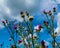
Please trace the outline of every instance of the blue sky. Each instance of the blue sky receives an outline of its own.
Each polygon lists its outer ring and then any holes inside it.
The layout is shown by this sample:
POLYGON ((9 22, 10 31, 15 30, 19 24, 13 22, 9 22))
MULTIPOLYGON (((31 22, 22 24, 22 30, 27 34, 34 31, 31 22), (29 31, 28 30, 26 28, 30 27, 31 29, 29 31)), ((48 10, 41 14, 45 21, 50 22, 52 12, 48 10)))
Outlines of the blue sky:
MULTIPOLYGON (((2 43, 4 41, 6 47, 9 43, 8 44, 9 40, 8 42, 9 36, 8 32, 7 34, 7 29, 5 28, 1 22, 1 20, 6 19, 10 20, 8 21, 13 21, 15 19, 18 21, 22 22, 23 20, 20 16, 20 11, 29 11, 32 16, 33 14, 34 18, 34 23, 33 21, 34 26, 39 24, 43 24, 43 21, 47 19, 46 18, 44 14, 41 12, 45 9, 47 11, 52 10, 54 6, 55 7, 57 8, 57 12, 55 16, 55 31, 57 31, 59 36, 60 36, 60 0, 28 0, 30 1, 26 0, 0 0, 0 43, 2 43)), ((42 40, 44 38, 44 40, 51 39, 49 38, 51 37, 46 35, 48 33, 45 34, 43 30, 40 35, 42 40), (44 36, 41 35, 44 34, 44 36), (44 37, 45 36, 45 39, 44 37)), ((50 40, 48 40, 48 41, 49 41, 50 40)), ((51 47, 51 46, 50 45, 50 47, 51 47)))

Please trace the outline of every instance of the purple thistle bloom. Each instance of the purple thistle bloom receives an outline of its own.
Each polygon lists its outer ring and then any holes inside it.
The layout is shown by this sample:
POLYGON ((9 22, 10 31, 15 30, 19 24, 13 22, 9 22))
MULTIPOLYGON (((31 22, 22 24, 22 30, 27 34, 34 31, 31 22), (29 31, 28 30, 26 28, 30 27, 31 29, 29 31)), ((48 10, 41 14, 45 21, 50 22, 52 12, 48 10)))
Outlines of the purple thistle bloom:
POLYGON ((43 12, 44 14, 48 14, 47 13, 44 9, 43 12))
POLYGON ((5 20, 2 20, 2 23, 5 23, 5 20))
POLYGON ((14 26, 14 29, 17 29, 17 26, 14 26))
POLYGON ((19 45, 21 42, 22 44, 22 40, 18 40, 19 45))
POLYGON ((43 45, 46 43, 42 40, 41 43, 43 45))
POLYGON ((37 26, 39 27, 39 29, 43 28, 42 25, 37 26))

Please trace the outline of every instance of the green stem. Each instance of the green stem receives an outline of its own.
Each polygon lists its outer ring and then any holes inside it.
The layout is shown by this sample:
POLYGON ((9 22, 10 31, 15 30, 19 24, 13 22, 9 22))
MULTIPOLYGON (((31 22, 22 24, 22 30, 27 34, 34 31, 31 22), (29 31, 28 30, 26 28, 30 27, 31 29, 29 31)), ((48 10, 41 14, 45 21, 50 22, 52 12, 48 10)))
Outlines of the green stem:
POLYGON ((32 24, 31 20, 30 22, 30 29, 32 36, 32 40, 33 48, 34 48, 34 44, 33 35, 32 24))
MULTIPOLYGON (((28 34, 27 37, 30 33, 30 28, 28 22, 25 21, 25 17, 24 20, 28 29, 27 32, 28 30, 28 34)), ((31 46, 29 43, 28 48, 32 48, 32 44, 31 46)), ((27 38, 28 43, 30 39, 27 38)))
POLYGON ((53 37, 53 41, 54 45, 53 43, 53 48, 55 48, 55 42, 54 31, 54 16, 53 15, 51 16, 52 22, 52 27, 53 37))

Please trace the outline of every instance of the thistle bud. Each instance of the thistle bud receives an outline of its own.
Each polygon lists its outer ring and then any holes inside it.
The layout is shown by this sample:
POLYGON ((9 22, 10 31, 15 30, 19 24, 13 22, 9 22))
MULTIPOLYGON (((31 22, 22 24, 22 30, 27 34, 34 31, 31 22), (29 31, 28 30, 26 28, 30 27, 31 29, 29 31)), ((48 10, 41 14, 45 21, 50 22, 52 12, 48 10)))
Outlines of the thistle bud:
POLYGON ((54 6, 53 11, 54 12, 56 12, 56 8, 54 6))
POLYGON ((44 21, 44 23, 47 27, 49 23, 46 21, 44 21))
POLYGON ((21 11, 20 13, 22 18, 26 17, 25 16, 24 12, 21 11))
POLYGON ((48 14, 47 13, 44 9, 43 12, 44 14, 48 14))
POLYGON ((31 21, 35 18, 33 16, 29 16, 29 21, 31 21))
POLYGON ((22 43, 22 40, 18 40, 18 44, 22 43))
POLYGON ((41 32, 39 31, 43 28, 42 25, 38 25, 33 28, 37 31, 35 32, 41 32))
POLYGON ((50 10, 48 13, 51 17, 52 13, 50 10))
POLYGON ((43 45, 46 43, 42 40, 41 43, 43 45))
POLYGON ((57 36, 57 32, 55 32, 54 35, 55 38, 57 36))
POLYGON ((26 14, 29 18, 29 14, 26 10, 26 14))
POLYGON ((5 26, 6 21, 4 20, 2 20, 2 22, 5 26))

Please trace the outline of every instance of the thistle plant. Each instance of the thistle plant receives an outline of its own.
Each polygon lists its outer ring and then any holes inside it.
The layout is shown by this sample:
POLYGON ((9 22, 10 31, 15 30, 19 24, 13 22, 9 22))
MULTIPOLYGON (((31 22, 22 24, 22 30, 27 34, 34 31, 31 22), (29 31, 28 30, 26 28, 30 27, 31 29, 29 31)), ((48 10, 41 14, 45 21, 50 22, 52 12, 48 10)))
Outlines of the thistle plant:
MULTIPOLYGON (((48 21, 44 21, 44 25, 45 25, 47 29, 49 34, 50 34, 53 39, 52 43, 51 43, 53 47, 54 48, 56 48, 55 43, 58 43, 56 42, 57 32, 54 32, 54 21, 55 15, 54 15, 56 11, 56 10, 55 6, 52 11, 47 12, 44 10, 43 12, 46 16, 48 21), (50 20, 49 18, 50 16, 50 20)), ((58 45, 58 47, 59 47, 59 46, 58 45)))
POLYGON ((53 46, 53 48, 56 48, 55 43, 56 43, 56 39, 55 39, 57 37, 57 32, 54 32, 54 14, 56 12, 56 8, 54 7, 52 11, 49 11, 47 12, 45 10, 43 12, 46 15, 47 21, 43 21, 44 25, 42 25, 40 24, 35 27, 33 25, 34 16, 31 16, 28 11, 24 12, 22 11, 20 12, 20 15, 23 20, 23 22, 18 22, 17 24, 15 24, 16 21, 14 19, 13 24, 9 21, 7 19, 6 20, 2 20, 3 25, 6 27, 7 30, 8 30, 8 33, 9 33, 10 37, 9 40, 10 42, 12 42, 12 43, 10 43, 10 48, 20 48, 21 47, 20 44, 23 44, 23 48, 48 48, 48 45, 45 45, 46 44, 44 40, 41 41, 38 43, 38 40, 41 37, 39 35, 40 32, 41 32, 42 29, 44 29, 44 26, 47 28, 49 34, 51 35, 51 37, 53 38, 52 44, 51 42, 52 46, 53 46), (28 20, 26 21, 26 18, 25 17, 27 17, 28 20), (18 37, 20 37, 20 39, 18 37), (34 32, 35 29, 35 32, 34 32), (51 18, 49 19, 49 18, 51 18), (35 33, 36 32, 36 34, 35 33), (14 43, 12 44, 12 43, 14 43))

